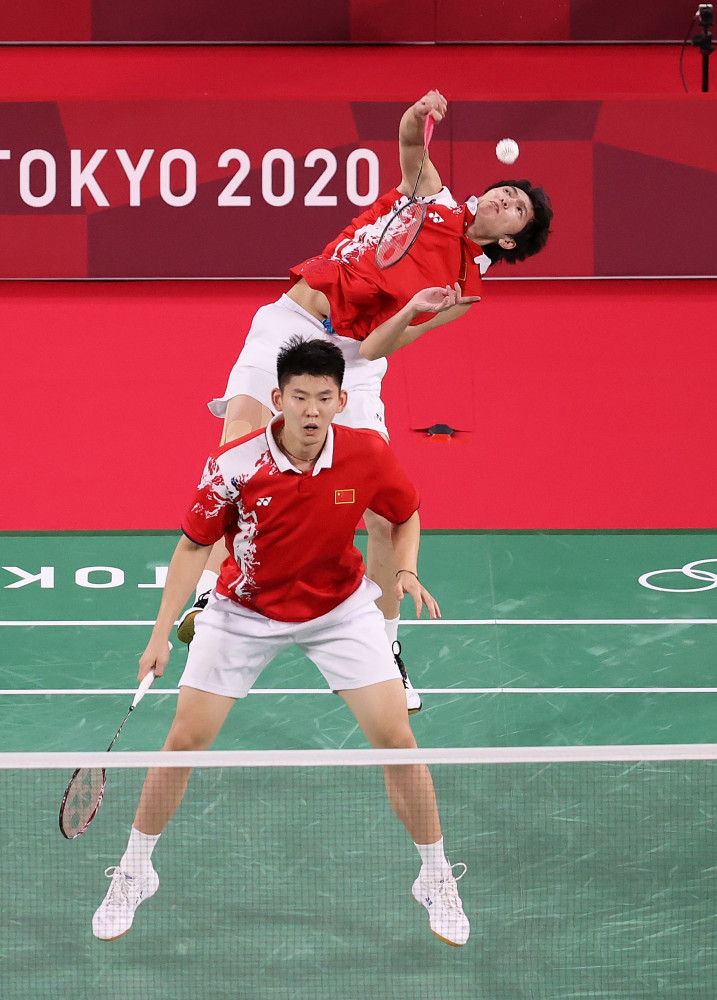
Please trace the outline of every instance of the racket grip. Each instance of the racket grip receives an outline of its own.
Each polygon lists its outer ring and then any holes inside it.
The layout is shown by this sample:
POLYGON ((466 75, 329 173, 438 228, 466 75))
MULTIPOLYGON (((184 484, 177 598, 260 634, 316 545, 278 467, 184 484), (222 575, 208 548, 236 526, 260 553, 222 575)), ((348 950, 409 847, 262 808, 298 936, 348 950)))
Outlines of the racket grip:
POLYGON ((135 695, 132 704, 132 709, 139 703, 151 686, 155 679, 155 673, 153 669, 151 669, 141 682, 135 695))
POLYGON ((424 134, 424 150, 427 150, 433 134, 435 123, 435 121, 430 114, 425 117, 424 134))

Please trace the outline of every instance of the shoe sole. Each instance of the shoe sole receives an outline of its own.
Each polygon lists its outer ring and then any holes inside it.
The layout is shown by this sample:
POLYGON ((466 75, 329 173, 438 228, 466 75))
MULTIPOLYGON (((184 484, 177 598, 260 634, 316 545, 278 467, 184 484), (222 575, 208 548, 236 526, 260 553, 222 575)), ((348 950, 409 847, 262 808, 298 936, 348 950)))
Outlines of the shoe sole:
POLYGON ((408 708, 408 715, 412 715, 416 714, 420 712, 422 708, 422 704, 415 708, 408 708))
POLYGON ((177 638, 183 643, 188 644, 192 641, 194 637, 195 627, 194 620, 201 611, 197 610, 190 610, 180 621, 176 631, 177 638))
POLYGON ((131 930, 132 924, 128 929, 120 934, 115 936, 111 938, 100 938, 94 935, 97 940, 104 943, 109 943, 118 940, 125 935, 131 930))
MULTIPOLYGON (((429 928, 435 937, 442 942, 452 947, 457 948, 463 947, 466 942, 462 944, 452 941, 442 936, 430 927, 430 917, 429 920, 429 928)), ((416 903, 426 909, 422 902, 412 894, 412 897, 416 903)))

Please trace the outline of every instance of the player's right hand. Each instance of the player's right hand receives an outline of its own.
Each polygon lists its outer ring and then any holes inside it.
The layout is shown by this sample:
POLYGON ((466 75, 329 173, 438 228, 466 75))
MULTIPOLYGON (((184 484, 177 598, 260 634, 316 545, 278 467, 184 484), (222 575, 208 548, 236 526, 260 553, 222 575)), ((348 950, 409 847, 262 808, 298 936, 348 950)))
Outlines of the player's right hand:
POLYGON ((458 305, 469 305, 481 300, 479 296, 462 296, 460 285, 457 281, 454 286, 448 285, 443 287, 435 286, 423 289, 415 294, 408 304, 420 313, 425 312, 439 313, 458 305))
POLYGON ((172 644, 166 639, 159 636, 152 635, 147 646, 139 660, 138 680, 140 683, 152 668, 157 677, 161 677, 169 660, 172 644))
POLYGON ((439 122, 446 116, 448 104, 447 101, 438 90, 431 90, 418 101, 414 104, 414 112, 418 118, 425 118, 430 114, 434 121, 439 122))

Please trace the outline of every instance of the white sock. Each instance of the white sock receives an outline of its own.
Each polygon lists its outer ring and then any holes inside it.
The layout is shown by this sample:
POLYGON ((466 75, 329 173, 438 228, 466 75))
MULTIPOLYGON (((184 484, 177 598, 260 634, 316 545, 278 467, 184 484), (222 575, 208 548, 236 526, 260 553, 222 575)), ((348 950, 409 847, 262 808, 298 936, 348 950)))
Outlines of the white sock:
POLYGON ((213 590, 218 580, 218 574, 205 568, 201 575, 196 588, 196 598, 207 592, 213 590))
POLYGON ((415 845, 422 859, 422 871, 424 868, 427 874, 436 877, 443 877, 450 872, 451 865, 446 858, 444 852, 444 846, 443 837, 434 844, 428 844, 424 845, 416 843, 415 845))
POLYGON ((133 826, 125 853, 122 858, 119 865, 123 872, 133 877, 143 875, 152 869, 151 860, 151 855, 161 835, 150 835, 142 833, 133 826))
POLYGON ((398 629, 400 621, 400 616, 393 619, 384 619, 384 625, 387 636, 391 645, 398 639, 398 629))

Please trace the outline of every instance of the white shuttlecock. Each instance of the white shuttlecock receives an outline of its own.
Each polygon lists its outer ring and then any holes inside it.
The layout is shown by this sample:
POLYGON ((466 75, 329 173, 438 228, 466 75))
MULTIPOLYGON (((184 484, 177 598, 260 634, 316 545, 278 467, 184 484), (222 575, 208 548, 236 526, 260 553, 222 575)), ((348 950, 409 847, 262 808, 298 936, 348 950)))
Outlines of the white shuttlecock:
POLYGON ((515 140, 508 138, 504 138, 497 143, 495 152, 499 161, 506 164, 511 164, 515 162, 519 155, 519 148, 518 144, 515 140))

